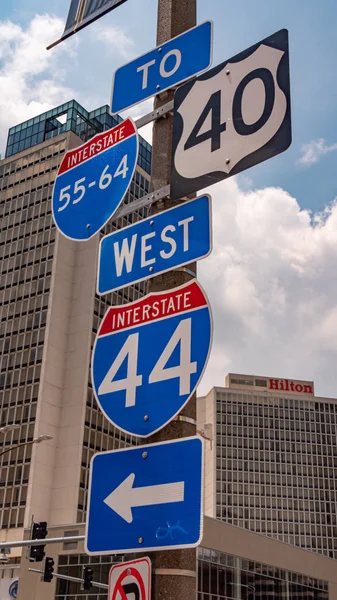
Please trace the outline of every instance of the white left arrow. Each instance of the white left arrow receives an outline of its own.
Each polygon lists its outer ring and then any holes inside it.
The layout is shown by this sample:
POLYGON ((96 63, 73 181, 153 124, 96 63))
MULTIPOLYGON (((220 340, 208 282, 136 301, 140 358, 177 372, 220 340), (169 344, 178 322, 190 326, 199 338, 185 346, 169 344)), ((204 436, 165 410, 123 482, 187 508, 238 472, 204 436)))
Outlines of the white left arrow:
POLYGON ((134 488, 133 485, 136 474, 132 473, 104 499, 104 503, 108 506, 127 522, 131 523, 133 520, 132 508, 137 507, 180 502, 184 501, 184 482, 176 482, 165 484, 134 488))

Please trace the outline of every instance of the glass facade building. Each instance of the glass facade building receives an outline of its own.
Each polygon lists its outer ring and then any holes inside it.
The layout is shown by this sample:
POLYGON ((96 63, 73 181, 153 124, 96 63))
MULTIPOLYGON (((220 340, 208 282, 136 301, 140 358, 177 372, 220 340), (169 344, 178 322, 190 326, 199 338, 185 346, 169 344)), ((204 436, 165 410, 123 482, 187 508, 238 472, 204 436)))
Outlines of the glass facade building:
MULTIPOLYGON (((328 600, 328 589, 327 582, 256 562, 240 558, 224 553, 200 547, 198 551, 198 589, 197 600, 286 600, 328 600)), ((58 572, 73 577, 82 577, 83 567, 90 565, 94 572, 93 580, 107 584, 110 567, 116 560, 115 556, 93 557, 82 555, 62 555, 59 561, 58 572)), ((85 598, 99 600, 107 600, 107 590, 93 588, 90 595, 85 596, 78 583, 62 580, 58 582, 55 600, 80 600, 85 598)))
MULTIPOLYGON (((51 196, 58 167, 66 150, 80 144, 94 135, 117 124, 118 120, 109 115, 107 105, 89 113, 73 100, 63 105, 9 129, 6 157, 0 164, 0 394, 1 419, 0 425, 17 424, 19 428, 3 436, 2 443, 5 449, 14 444, 24 444, 0 458, 0 526, 3 532, 13 529, 22 528, 30 522, 31 517, 53 523, 81 522, 85 520, 90 459, 95 452, 128 445, 134 440, 114 428, 103 416, 94 401, 89 371, 91 350, 99 324, 108 306, 132 301, 145 293, 145 283, 102 297, 95 295, 96 264, 99 236, 85 244, 71 242, 59 235, 54 225, 51 210, 51 196), (25 443, 44 433, 53 435, 53 441, 44 443, 38 448, 25 443), (73 372, 68 372, 71 361, 74 365, 73 372), (41 495, 41 486, 45 481, 46 488, 41 495), (84 293, 84 286, 92 292, 84 293)), ((138 167, 124 202, 128 203, 148 193, 151 152, 149 144, 141 138, 138 167)), ((124 226, 146 215, 143 209, 126 217, 108 223, 100 235, 124 226)))
MULTIPOLYGON (((86 111, 81 105, 74 100, 71 101, 10 128, 8 135, 5 157, 9 157, 67 132, 72 131, 84 142, 96 134, 106 130, 115 126, 123 120, 117 115, 112 117, 109 112, 109 107, 105 105, 90 112, 86 111)), ((138 165, 150 175, 151 159, 151 146, 142 137, 140 145, 138 165)))
POLYGON ((201 429, 207 423, 213 426, 214 443, 211 448, 206 443, 206 508, 207 514, 229 523, 332 558, 337 559, 337 444, 336 437, 337 415, 337 400, 313 396, 313 383, 229 374, 227 378, 227 388, 214 387, 207 396, 199 399, 198 418, 201 429))

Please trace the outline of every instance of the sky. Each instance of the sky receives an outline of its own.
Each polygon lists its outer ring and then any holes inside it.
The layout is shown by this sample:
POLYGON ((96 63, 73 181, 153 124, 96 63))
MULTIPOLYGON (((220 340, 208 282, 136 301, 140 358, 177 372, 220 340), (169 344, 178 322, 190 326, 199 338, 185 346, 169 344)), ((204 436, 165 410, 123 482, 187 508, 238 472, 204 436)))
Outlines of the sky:
MULTIPOLYGON (((289 29, 290 49, 292 125, 293 142, 286 152, 208 189, 213 204, 213 253, 197 265, 200 280, 210 300, 214 323, 213 348, 207 369, 199 388, 199 394, 207 393, 214 385, 224 385, 225 373, 232 372, 298 379, 314 380, 316 395, 337 397, 337 279, 336 275, 337 243, 337 118, 336 36, 337 4, 333 0, 277 1, 263 0, 198 0, 198 23, 211 19, 214 23, 213 67, 282 28, 289 29)), ((8 128, 73 98, 89 110, 109 103, 113 71, 117 68, 156 46, 156 0, 130 0, 49 52, 44 48, 59 37, 63 30, 70 0, 12 0, 1 4, 0 18, 0 153, 4 154, 8 128)), ((138 117, 150 111, 153 102, 147 101, 131 110, 131 116, 138 117)), ((151 127, 140 132, 151 140, 151 127)))

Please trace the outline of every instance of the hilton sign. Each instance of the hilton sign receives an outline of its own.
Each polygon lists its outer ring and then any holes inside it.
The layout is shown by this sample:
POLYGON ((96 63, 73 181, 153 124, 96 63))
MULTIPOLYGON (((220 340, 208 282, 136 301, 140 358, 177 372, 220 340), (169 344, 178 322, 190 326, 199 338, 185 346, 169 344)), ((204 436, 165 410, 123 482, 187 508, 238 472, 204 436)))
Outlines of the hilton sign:
POLYGON ((303 394, 309 394, 313 395, 313 384, 310 382, 302 382, 285 379, 268 378, 268 389, 271 391, 279 391, 292 393, 303 394))

